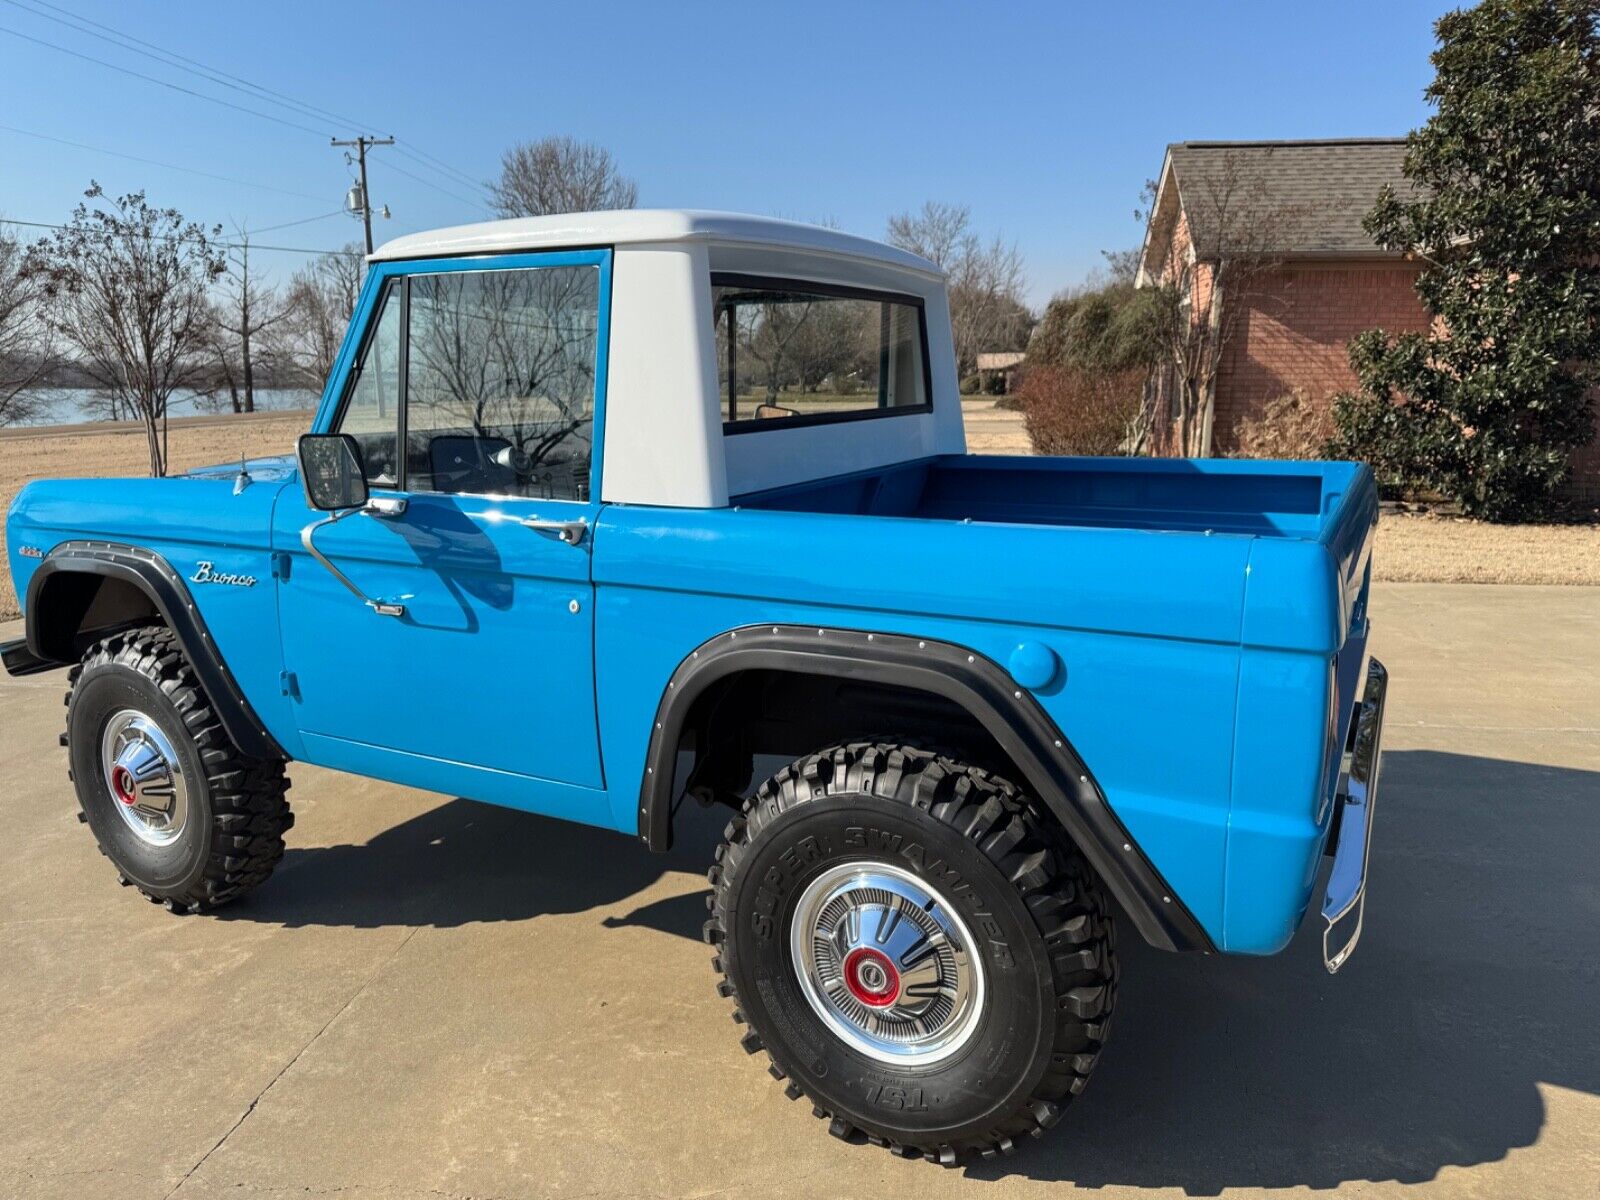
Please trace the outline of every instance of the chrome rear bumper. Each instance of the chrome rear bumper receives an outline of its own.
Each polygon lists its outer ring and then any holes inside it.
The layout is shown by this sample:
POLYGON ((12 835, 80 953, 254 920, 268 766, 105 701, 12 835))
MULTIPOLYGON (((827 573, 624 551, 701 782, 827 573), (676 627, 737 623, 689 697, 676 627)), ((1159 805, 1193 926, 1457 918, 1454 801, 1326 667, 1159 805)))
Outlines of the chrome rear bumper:
POLYGON ((1356 719, 1348 773, 1339 797, 1338 841, 1321 914, 1326 924, 1323 934, 1324 963, 1331 974, 1337 972, 1354 952, 1362 931, 1374 803, 1376 796, 1388 674, 1381 662, 1373 657, 1369 662, 1366 687, 1356 719))

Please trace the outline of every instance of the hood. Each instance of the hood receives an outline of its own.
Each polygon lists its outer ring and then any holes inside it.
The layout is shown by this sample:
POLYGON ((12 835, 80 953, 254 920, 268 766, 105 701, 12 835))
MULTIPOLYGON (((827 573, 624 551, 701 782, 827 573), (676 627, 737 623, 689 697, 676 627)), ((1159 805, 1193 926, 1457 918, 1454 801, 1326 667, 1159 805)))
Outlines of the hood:
POLYGON ((292 454, 247 459, 242 462, 237 460, 212 466, 196 468, 183 473, 181 477, 203 479, 236 478, 239 474, 242 466, 255 482, 279 482, 296 477, 298 463, 292 454))

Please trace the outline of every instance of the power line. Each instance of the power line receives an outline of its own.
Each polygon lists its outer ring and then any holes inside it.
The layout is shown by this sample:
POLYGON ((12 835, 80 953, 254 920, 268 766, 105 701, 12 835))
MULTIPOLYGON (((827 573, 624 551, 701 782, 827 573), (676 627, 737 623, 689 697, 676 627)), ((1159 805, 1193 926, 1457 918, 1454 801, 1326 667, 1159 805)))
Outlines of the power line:
POLYGON ((397 143, 396 148, 397 152, 426 168, 431 169, 446 178, 481 191, 484 186, 483 182, 436 160, 422 152, 414 149, 405 143, 397 143))
POLYGON ((391 161, 387 167, 413 180, 462 202, 471 205, 482 204, 482 199, 472 199, 465 197, 458 193, 408 171, 391 161))
MULTIPOLYGON (((211 82, 313 118, 331 120, 344 125, 373 128, 369 123, 357 121, 250 81, 76 13, 45 0, 2 0, 11 6, 129 51, 198 76, 211 82)), ((483 183, 417 147, 398 149, 424 167, 452 181, 480 189, 483 183)), ((265 116, 251 109, 242 110, 265 116)))
POLYGON ((179 69, 258 99, 301 110, 302 114, 343 124, 362 124, 231 74, 84 16, 79 15, 46 0, 2 0, 7 4, 128 51, 179 69), (39 11, 40 7, 61 15, 39 11))
POLYGON ((222 99, 106 61, 0 25, 0 32, 107 68, 190 96, 208 101, 299 130, 321 136, 326 136, 325 131, 222 99))
MULTIPOLYGON (((248 249, 315 255, 323 255, 328 254, 355 257, 363 257, 359 251, 348 251, 340 249, 322 249, 261 244, 249 242, 248 249)), ((0 224, 51 230, 63 230, 71 228, 65 224, 36 222, 9 218, 0 218, 0 224)), ((204 239, 208 245, 220 248, 235 249, 246 248, 246 243, 221 241, 204 239)), ((177 239, 181 241, 198 241, 202 239, 177 239)))
POLYGON ((302 225, 328 219, 335 216, 345 216, 347 211, 343 208, 315 216, 268 226, 253 230, 247 229, 240 231, 246 235, 273 231, 302 225))
POLYGON ((197 169, 159 161, 49 135, 0 123, 0 130, 62 145, 215 180, 314 201, 322 201, 325 197, 291 190, 197 169))

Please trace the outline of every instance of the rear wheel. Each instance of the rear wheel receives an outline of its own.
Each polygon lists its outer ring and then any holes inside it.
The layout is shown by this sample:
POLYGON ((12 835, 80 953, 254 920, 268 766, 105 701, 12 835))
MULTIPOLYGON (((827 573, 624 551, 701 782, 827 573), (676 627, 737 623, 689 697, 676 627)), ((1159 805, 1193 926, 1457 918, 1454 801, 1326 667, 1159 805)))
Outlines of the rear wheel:
POLYGON ((747 1051, 765 1050, 791 1098, 806 1095, 837 1137, 860 1136, 901 1153, 951 1163, 970 1153, 1009 1152, 1020 1135, 1043 1133, 1085 1084, 1107 1033, 1116 982, 1113 931, 1100 891, 1084 862, 1047 827, 1016 787, 984 771, 914 747, 865 743, 842 746, 799 760, 766 783, 729 827, 710 876, 714 891, 706 938, 719 947, 720 990, 735 1000, 747 1051))
POLYGON ((162 626, 121 631, 92 646, 71 676, 66 741, 82 818, 118 871, 120 881, 175 912, 193 912, 221 904, 264 882, 284 853, 283 835, 294 823, 285 796, 289 784, 281 761, 247 758, 229 739, 171 631, 162 626))

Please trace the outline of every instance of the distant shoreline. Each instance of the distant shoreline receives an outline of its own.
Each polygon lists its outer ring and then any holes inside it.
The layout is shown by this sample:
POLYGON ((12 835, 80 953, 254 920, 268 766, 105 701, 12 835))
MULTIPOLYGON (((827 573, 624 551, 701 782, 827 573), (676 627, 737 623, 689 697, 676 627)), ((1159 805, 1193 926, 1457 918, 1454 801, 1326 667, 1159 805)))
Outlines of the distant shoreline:
MULTIPOLYGON (((32 438, 86 436, 109 434, 136 434, 143 437, 145 428, 142 421, 91 421, 49 425, 19 425, 0 427, 0 441, 32 438)), ((243 423, 303 419, 308 429, 315 410, 310 408, 289 410, 261 410, 250 413, 209 414, 168 418, 169 429, 192 429, 243 423)))

